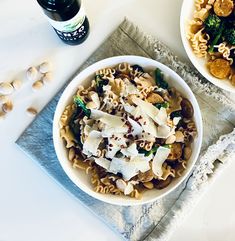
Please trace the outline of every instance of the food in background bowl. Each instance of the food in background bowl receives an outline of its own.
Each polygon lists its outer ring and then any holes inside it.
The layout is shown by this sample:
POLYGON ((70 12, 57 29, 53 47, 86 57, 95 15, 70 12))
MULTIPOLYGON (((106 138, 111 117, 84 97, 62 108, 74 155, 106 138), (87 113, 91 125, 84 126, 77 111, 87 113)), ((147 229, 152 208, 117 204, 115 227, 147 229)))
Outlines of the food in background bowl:
POLYGON ((201 58, 205 58, 207 62, 206 65, 211 75, 218 79, 229 79, 231 84, 235 87, 235 9, 233 0, 195 0, 195 10, 193 15, 193 19, 189 23, 187 33, 187 37, 191 45, 193 51, 196 56, 201 58))
POLYGON ((89 87, 78 86, 77 91, 73 98, 73 102, 67 105, 60 118, 60 135, 68 149, 67 156, 73 167, 84 170, 89 177, 95 191, 101 193, 120 195, 122 194, 139 199, 144 191, 151 189, 164 189, 175 179, 181 176, 186 168, 192 152, 192 144, 197 134, 197 130, 194 120, 194 109, 190 101, 172 86, 167 83, 163 74, 159 68, 152 71, 145 71, 140 65, 131 65, 127 63, 121 63, 116 66, 99 70, 95 73, 89 87))

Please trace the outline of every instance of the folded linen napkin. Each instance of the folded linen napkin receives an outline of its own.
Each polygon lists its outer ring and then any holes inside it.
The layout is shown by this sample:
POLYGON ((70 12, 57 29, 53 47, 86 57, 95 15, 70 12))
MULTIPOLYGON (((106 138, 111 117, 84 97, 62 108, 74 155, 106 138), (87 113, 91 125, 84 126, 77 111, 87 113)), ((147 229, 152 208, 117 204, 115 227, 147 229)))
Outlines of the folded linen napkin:
POLYGON ((79 69, 75 75, 88 66, 95 62, 108 57, 120 55, 138 55, 154 59, 167 65, 175 71, 189 84, 197 98, 203 115, 204 133, 202 151, 192 175, 173 192, 165 197, 157 201, 146 205, 134 207, 123 207, 106 204, 91 197, 86 194, 73 184, 62 169, 58 161, 54 150, 52 138, 52 126, 53 116, 57 103, 64 88, 56 95, 18 139, 16 143, 35 161, 65 189, 76 197, 81 202, 118 233, 125 239, 133 241, 142 240, 162 241, 168 239, 170 235, 188 212, 193 207, 210 184, 227 165, 235 155, 235 135, 234 124, 231 114, 234 110, 235 106, 235 102, 231 99, 222 91, 209 83, 191 66, 182 62, 163 44, 159 41, 141 32, 137 27, 127 20, 125 20, 96 51, 91 56, 79 69))

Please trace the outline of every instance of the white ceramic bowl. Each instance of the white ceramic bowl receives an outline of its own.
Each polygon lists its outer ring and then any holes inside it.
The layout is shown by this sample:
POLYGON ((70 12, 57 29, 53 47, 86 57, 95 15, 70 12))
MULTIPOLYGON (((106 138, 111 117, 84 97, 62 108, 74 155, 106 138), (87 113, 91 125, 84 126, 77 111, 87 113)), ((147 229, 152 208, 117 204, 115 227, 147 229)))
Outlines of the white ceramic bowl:
POLYGON ((91 196, 105 202, 118 205, 136 205, 151 202, 164 196, 174 190, 190 173, 198 157, 201 146, 202 138, 202 119, 198 103, 194 95, 185 81, 169 68, 158 62, 147 58, 135 56, 119 56, 102 60, 90 66, 75 77, 65 89, 57 105, 54 117, 53 128, 53 138, 55 150, 59 161, 64 170, 68 176, 78 187, 91 196), (183 176, 174 180, 169 186, 162 190, 153 189, 145 192, 141 200, 137 200, 126 196, 118 196, 106 194, 102 194, 94 192, 88 176, 82 170, 73 169, 67 157, 67 151, 63 142, 59 134, 59 119, 66 106, 72 101, 72 97, 76 92, 79 85, 89 83, 97 70, 107 67, 114 66, 122 62, 126 62, 132 64, 137 64, 146 69, 154 69, 157 67, 163 71, 164 75, 169 77, 168 83, 172 86, 176 87, 182 94, 190 100, 194 108, 194 118, 198 132, 198 136, 192 145, 193 153, 188 163, 188 167, 183 176))
POLYGON ((235 93, 235 87, 233 86, 229 80, 221 80, 217 78, 216 78, 212 75, 210 73, 206 66, 206 61, 204 58, 200 58, 195 55, 192 50, 190 43, 187 38, 186 36, 187 32, 187 28, 189 21, 193 19, 193 14, 195 10, 195 0, 184 0, 182 6, 181 10, 180 23, 180 28, 182 41, 187 54, 189 58, 193 64, 202 75, 208 80, 215 85, 225 90, 235 93))

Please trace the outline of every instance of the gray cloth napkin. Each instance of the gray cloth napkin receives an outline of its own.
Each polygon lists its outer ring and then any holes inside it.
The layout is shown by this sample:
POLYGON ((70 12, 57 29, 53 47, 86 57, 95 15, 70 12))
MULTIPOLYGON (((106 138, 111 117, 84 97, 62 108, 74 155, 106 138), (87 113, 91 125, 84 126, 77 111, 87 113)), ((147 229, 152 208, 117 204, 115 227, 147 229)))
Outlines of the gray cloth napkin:
POLYGON ((92 55, 82 66, 76 74, 88 66, 97 61, 108 57, 120 55, 137 55, 155 59, 167 65, 181 75, 190 86, 194 92, 199 102, 202 112, 205 129, 203 147, 203 151, 191 176, 173 192, 160 200, 146 205, 134 207, 123 207, 106 204, 89 196, 73 184, 62 169, 58 161, 54 150, 52 136, 52 124, 54 112, 58 101, 64 88, 56 95, 18 139, 16 143, 23 150, 35 161, 66 190, 71 193, 88 208, 125 239, 133 241, 142 240, 167 240, 169 236, 177 226, 190 208, 194 206, 198 198, 203 192, 205 186, 209 186, 210 181, 217 176, 216 174, 218 169, 222 170, 225 165, 218 161, 219 159, 225 161, 231 159, 234 149, 235 132, 231 132, 235 125, 230 118, 235 103, 227 97, 222 91, 205 81, 195 69, 179 61, 167 47, 157 40, 145 35, 137 27, 126 19, 97 50, 92 55), (221 123, 217 118, 222 118, 227 119, 221 123), (223 136, 219 139, 219 135, 229 133, 223 136), (213 126, 210 124, 213 117, 213 126), (214 175, 208 176, 209 173, 214 175))

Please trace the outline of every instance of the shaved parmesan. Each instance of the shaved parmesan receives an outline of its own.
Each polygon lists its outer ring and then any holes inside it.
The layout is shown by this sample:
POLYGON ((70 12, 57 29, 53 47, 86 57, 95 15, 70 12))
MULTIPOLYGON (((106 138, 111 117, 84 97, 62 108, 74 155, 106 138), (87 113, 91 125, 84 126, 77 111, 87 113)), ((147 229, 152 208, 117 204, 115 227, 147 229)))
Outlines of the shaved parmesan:
POLYGON ((99 145, 102 140, 101 132, 94 130, 92 130, 89 134, 85 141, 84 140, 83 149, 83 153, 87 155, 88 157, 92 155, 97 155, 97 150, 99 146, 99 145))
POLYGON ((174 117, 173 119, 173 123, 175 126, 178 125, 178 124, 181 119, 181 117, 174 117))
POLYGON ((136 105, 140 107, 142 111, 154 120, 155 120, 155 118, 159 111, 155 106, 148 102, 142 100, 142 99, 135 97, 131 100, 136 104, 136 105))
POLYGON ((98 94, 96 92, 92 92, 90 95, 90 97, 95 104, 96 105, 96 109, 99 109, 100 107, 100 102, 98 94))
POLYGON ((157 138, 166 138, 170 135, 171 131, 171 128, 170 127, 166 125, 161 125, 163 126, 158 126, 157 129, 157 138))
POLYGON ((170 150, 171 149, 160 146, 157 151, 153 159, 152 168, 153 172, 157 177, 161 177, 163 173, 162 169, 162 165, 165 161, 166 160, 170 153, 170 150))
POLYGON ((127 133, 128 129, 128 127, 127 126, 119 127, 120 128, 115 127, 111 127, 108 125, 106 125, 102 132, 102 136, 105 137, 111 137, 113 135, 119 133, 117 134, 122 134, 127 133))
POLYGON ((110 165, 110 161, 108 159, 100 157, 101 158, 94 158, 95 163, 100 166, 107 170, 109 169, 110 165))
POLYGON ((123 175, 124 180, 129 180, 133 177, 139 173, 139 171, 144 172, 145 172, 150 169, 149 162, 143 161, 128 161, 128 159, 126 158, 113 158, 110 165, 109 172, 111 172, 115 174, 120 173, 123 175))
POLYGON ((128 183, 124 190, 124 195, 129 195, 134 189, 132 184, 130 183, 128 183))
POLYGON ((96 119, 98 119, 105 124, 109 125, 110 127, 114 127, 116 128, 121 127, 125 124, 122 120, 122 117, 112 115, 99 110, 91 109, 91 118, 96 119))
POLYGON ((140 93, 138 89, 132 84, 128 81, 128 82, 125 83, 125 87, 123 95, 125 97, 129 95, 134 94, 138 95, 140 93))
POLYGON ((123 154, 124 155, 127 157, 134 157, 138 155, 138 152, 136 143, 132 143, 128 148, 123 148, 121 151, 123 154))
POLYGON ((132 132, 131 131, 132 135, 136 136, 134 135, 140 135, 142 133, 143 129, 141 126, 142 125, 139 125, 136 121, 129 117, 128 116, 128 120, 132 127, 133 131, 132 132))
POLYGON ((155 121, 156 121, 158 125, 166 125, 167 123, 167 115, 166 108, 161 107, 158 113, 155 117, 155 121))

